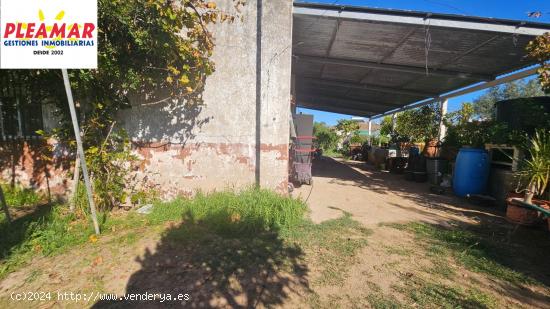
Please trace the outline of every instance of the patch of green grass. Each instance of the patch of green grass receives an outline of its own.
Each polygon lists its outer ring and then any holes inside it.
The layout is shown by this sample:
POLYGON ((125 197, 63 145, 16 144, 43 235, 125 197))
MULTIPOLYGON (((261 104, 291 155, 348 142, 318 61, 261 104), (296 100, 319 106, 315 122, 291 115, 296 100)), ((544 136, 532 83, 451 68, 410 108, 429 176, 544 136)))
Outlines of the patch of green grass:
POLYGON ((340 158, 344 156, 341 153, 334 149, 330 149, 323 152, 323 156, 325 156, 333 158, 340 158))
POLYGON ((44 196, 38 193, 34 190, 30 188, 25 188, 21 186, 17 185, 13 186, 1 184, 5 199, 9 207, 13 207, 18 208, 28 206, 35 206, 44 201, 44 196))
POLYGON ((412 277, 410 278, 404 278, 403 286, 399 287, 400 292, 405 294, 414 304, 423 308, 497 308, 497 302, 495 298, 476 289, 466 289, 451 286, 430 280, 428 281, 418 277, 412 277))
POLYGON ((289 197, 285 197, 268 190, 252 188, 238 193, 231 191, 217 192, 206 195, 201 193, 197 194, 193 199, 178 199, 166 204, 157 204, 148 218, 152 223, 183 220, 184 224, 202 224, 221 235, 226 236, 233 236, 268 231, 284 234, 302 222, 307 208, 303 202, 289 197))
POLYGON ((400 247, 386 246, 384 248, 388 254, 392 254, 402 256, 412 256, 410 255, 414 252, 410 249, 400 247))
POLYGON ((42 270, 38 269, 33 269, 30 273, 25 280, 25 283, 31 283, 37 279, 41 274, 42 276, 42 270))
POLYGON ((328 295, 325 299, 321 299, 321 297, 316 293, 312 293, 308 299, 308 303, 309 303, 311 308, 326 309, 335 309, 346 308, 342 306, 342 301, 344 297, 340 295, 332 294, 328 295))
POLYGON ((0 224, 0 273, 0 278, 22 265, 36 255, 52 255, 86 241, 88 237, 93 231, 90 225, 83 221, 75 221, 75 216, 65 214, 63 207, 57 205, 52 206, 45 206, 39 207, 32 213, 13 221, 10 225, 5 219, 0 224))
MULTIPOLYGON (((394 225, 391 227, 412 232, 425 243, 428 256, 434 257, 432 260, 443 259, 448 256, 452 257, 459 263, 471 271, 480 273, 484 273, 501 280, 515 284, 533 283, 532 279, 500 263, 503 257, 511 255, 511 249, 509 245, 505 246, 499 244, 482 234, 475 233, 471 231, 463 229, 447 229, 434 225, 416 222, 404 225, 394 225)), ((434 265, 444 276, 448 275, 452 275, 450 268, 442 264, 434 265)))
POLYGON ((403 307, 399 301, 394 298, 393 297, 384 295, 380 293, 371 293, 366 298, 370 305, 375 309, 396 309, 401 308, 403 307))
POLYGON ((127 233, 123 233, 120 237, 116 237, 110 242, 122 245, 130 245, 134 244, 139 240, 138 233, 134 231, 131 231, 127 233))
MULTIPOLYGON (((152 214, 142 215, 132 212, 125 216, 111 216, 105 213, 99 214, 102 236, 115 235, 113 241, 126 245, 134 243, 140 238, 133 230, 145 227, 149 228, 160 225, 168 221, 182 221, 186 224, 199 225, 224 237, 231 237, 239 235, 246 235, 253 237, 261 232, 284 233, 302 222, 306 207, 301 201, 281 196, 268 190, 249 189, 239 193, 230 191, 215 193, 208 195, 200 194, 194 199, 180 199, 167 203, 156 203, 152 214), (129 233, 119 233, 129 229, 129 233)), ((38 207, 32 214, 19 218, 10 224, 6 220, 0 221, 0 279, 27 262, 33 257, 38 255, 49 256, 61 253, 71 248, 90 241, 93 230, 89 220, 77 218, 74 214, 68 213, 68 207, 63 205, 38 207)), ((198 236, 207 235, 194 228, 198 236)))
POLYGON ((447 258, 443 258, 439 259, 435 258, 436 259, 432 259, 433 267, 428 271, 431 273, 440 276, 444 278, 451 279, 455 276, 456 273, 454 269, 449 265, 449 261, 447 258))
POLYGON ((302 247, 311 251, 315 257, 315 263, 321 266, 321 273, 320 277, 316 279, 316 283, 322 285, 332 285, 342 283, 348 275, 349 267, 356 262, 356 256, 360 249, 367 245, 367 237, 371 234, 370 230, 365 228, 358 222, 352 219, 350 213, 345 213, 343 217, 318 224, 308 221, 303 222, 299 227, 293 230, 288 236, 289 239, 297 243, 302 247))
POLYGON ((426 255, 430 257, 435 259, 439 259, 447 257, 450 253, 450 249, 444 244, 438 243, 428 243, 425 249, 426 249, 426 255))

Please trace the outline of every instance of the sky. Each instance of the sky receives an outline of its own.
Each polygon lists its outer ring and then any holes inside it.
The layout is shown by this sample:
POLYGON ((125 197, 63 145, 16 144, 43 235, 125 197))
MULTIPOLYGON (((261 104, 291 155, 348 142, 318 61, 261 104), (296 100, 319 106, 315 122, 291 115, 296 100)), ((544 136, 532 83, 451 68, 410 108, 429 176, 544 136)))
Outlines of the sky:
MULTIPOLYGON (((297 2, 306 2, 351 5, 390 9, 412 10, 419 11, 488 17, 550 23, 550 0, 431 0, 410 0, 406 1, 388 0, 307 0, 297 2), (540 18, 528 18, 528 12, 539 11, 544 15, 540 18)), ((315 121, 324 122, 330 125, 334 125, 340 119, 350 119, 352 116, 316 111, 307 109, 299 108, 298 112, 314 115, 315 121)), ((460 109, 463 102, 470 102, 484 93, 486 90, 454 98, 449 100, 449 111, 460 109)))

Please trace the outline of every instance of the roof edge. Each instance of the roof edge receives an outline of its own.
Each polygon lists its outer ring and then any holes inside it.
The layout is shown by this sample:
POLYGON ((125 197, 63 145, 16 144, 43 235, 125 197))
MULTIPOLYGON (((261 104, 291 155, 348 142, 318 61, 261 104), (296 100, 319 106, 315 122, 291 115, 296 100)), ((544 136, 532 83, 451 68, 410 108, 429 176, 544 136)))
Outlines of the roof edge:
POLYGON ((349 5, 326 4, 321 3, 294 2, 294 7, 316 9, 326 10, 330 11, 347 12, 363 13, 382 14, 400 16, 426 18, 432 18, 456 21, 462 21, 482 23, 493 24, 498 24, 510 26, 541 29, 546 29, 550 31, 550 24, 548 23, 533 22, 517 20, 472 16, 453 14, 416 11, 364 7, 349 5))

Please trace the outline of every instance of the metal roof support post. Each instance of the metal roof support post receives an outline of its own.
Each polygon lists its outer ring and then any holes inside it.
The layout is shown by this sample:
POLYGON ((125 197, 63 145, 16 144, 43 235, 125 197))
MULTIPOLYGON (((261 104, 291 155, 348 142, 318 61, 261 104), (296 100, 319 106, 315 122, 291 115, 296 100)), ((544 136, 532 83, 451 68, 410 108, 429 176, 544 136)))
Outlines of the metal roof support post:
POLYGON ((397 110, 392 110, 385 113, 379 114, 372 117, 375 119, 388 115, 396 113, 398 111, 403 111, 424 106, 430 104, 444 100, 460 96, 489 88, 517 80, 536 74, 540 66, 537 66, 527 69, 508 75, 498 78, 489 82, 485 82, 448 93, 437 97, 432 99, 425 100, 405 106, 397 110))
POLYGON ((392 132, 395 131, 396 127, 397 117, 397 110, 396 112, 392 114, 392 132))
POLYGON ((444 119, 447 113, 448 105, 448 99, 444 99, 440 101, 440 110, 441 116, 439 132, 439 141, 443 141, 445 139, 447 131, 447 128, 445 124, 444 119))
POLYGON ((371 146, 372 146, 372 122, 371 118, 369 118, 368 123, 368 145, 371 146))

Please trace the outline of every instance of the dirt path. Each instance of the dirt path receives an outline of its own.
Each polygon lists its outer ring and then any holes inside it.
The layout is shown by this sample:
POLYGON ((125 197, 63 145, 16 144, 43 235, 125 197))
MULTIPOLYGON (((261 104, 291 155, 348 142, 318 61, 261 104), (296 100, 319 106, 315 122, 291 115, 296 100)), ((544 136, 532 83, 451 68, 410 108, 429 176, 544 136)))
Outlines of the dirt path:
POLYGON ((313 164, 313 186, 302 186, 294 191, 294 196, 307 200, 312 220, 318 223, 339 217, 344 212, 350 213, 353 218, 372 230, 368 246, 359 253, 359 261, 350 268, 348 278, 339 287, 329 286, 316 288, 321 307, 337 304, 342 307, 381 308, 396 308, 413 301, 412 306, 436 308, 448 306, 492 308, 506 307, 517 308, 550 308, 550 272, 544 270, 550 266, 545 257, 550 248, 546 231, 518 229, 505 221, 503 210, 472 205, 466 201, 450 194, 440 195, 431 193, 428 184, 405 181, 403 176, 379 171, 362 162, 323 158, 313 164), (441 228, 441 233, 452 235, 450 242, 435 240, 433 236, 421 237, 422 233, 394 227, 406 223, 417 224, 420 230, 427 227, 441 228), (515 281, 499 274, 510 270, 535 278, 544 284, 532 284, 522 279, 515 281), (494 257, 496 248, 479 246, 479 241, 503 246, 504 257, 494 257), (537 233, 540 242, 519 248, 532 233, 537 233), (463 228, 483 229, 480 234, 460 234, 463 228), (517 255, 518 251, 530 256, 523 259, 517 255), (476 266, 462 260, 475 259, 476 266), (470 257, 464 258, 470 250, 476 251, 470 257))
MULTIPOLYGON (((405 181, 402 176, 377 171, 369 168, 362 162, 345 162, 324 158, 314 165, 314 185, 298 188, 293 194, 307 200, 313 221, 295 231, 295 235, 284 239, 271 235, 256 235, 252 238, 225 238, 181 222, 167 222, 161 226, 132 228, 75 248, 58 256, 35 258, 31 263, 0 280, 0 308, 83 308, 135 308, 137 303, 133 301, 93 301, 79 302, 54 299, 43 302, 13 302, 11 295, 25 291, 136 294, 154 293, 175 295, 179 293, 190 293, 190 301, 169 303, 171 307, 266 308, 550 308, 550 242, 547 231, 517 228, 507 223, 499 210, 473 206, 451 195, 437 195, 430 193, 428 184, 405 181)), ((145 308, 164 308, 167 304, 147 301, 145 308)))
POLYGON ((362 162, 341 160, 324 157, 314 163, 313 168, 313 187, 305 185, 295 190, 293 195, 305 199, 309 196, 307 202, 310 207, 312 220, 317 223, 341 216, 342 210, 351 213, 355 219, 367 226, 371 226, 383 223, 402 223, 414 221, 420 221, 445 225, 448 220, 456 220, 470 222, 477 220, 477 217, 501 217, 501 215, 487 208, 479 208, 468 204, 464 201, 450 195, 437 195, 430 192, 427 183, 415 183, 404 180, 403 176, 375 170, 362 162))

